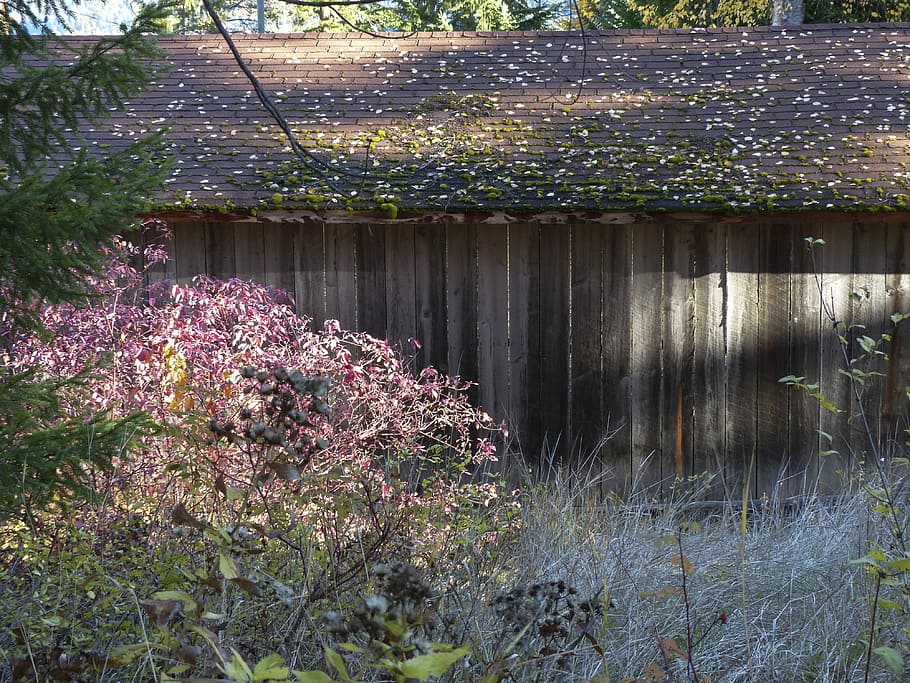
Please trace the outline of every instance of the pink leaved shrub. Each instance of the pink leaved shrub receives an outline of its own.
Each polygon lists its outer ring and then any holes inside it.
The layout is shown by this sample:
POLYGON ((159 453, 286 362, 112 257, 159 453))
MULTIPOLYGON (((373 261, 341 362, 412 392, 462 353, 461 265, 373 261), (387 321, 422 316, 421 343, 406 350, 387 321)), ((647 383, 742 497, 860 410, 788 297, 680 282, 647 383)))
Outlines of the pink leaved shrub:
POLYGON ((336 544, 351 543, 369 533, 415 545, 451 530, 461 509, 491 504, 499 495, 498 485, 475 475, 496 458, 494 442, 505 430, 467 400, 467 383, 428 368, 415 376, 386 341, 343 329, 334 320, 313 331, 307 318, 296 314, 291 295, 277 289, 235 279, 224 281, 199 276, 190 285, 160 281, 145 285, 146 272, 132 266, 138 260, 150 267, 166 257, 156 246, 141 251, 127 240, 119 240, 106 271, 91 282, 97 297, 87 304, 46 307, 40 316, 52 337, 11 336, 8 369, 39 367, 50 376, 70 376, 92 364, 91 405, 72 405, 74 411, 109 410, 118 415, 144 409, 167 428, 163 433, 144 437, 108 482, 123 500, 144 496, 210 520, 256 523, 262 530, 305 520, 336 544), (324 380, 320 394, 281 392, 272 384, 289 375, 324 380), (281 432, 280 437, 263 438, 270 424, 281 432), (289 411, 306 416, 294 423, 289 411), (291 446, 304 438, 307 447, 291 446))

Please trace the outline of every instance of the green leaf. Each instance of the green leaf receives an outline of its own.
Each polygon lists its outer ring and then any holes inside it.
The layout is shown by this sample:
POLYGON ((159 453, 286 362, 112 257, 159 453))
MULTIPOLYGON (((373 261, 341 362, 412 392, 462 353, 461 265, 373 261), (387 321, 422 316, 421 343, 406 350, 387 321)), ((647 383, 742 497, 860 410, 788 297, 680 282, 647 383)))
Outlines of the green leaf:
POLYGON ((803 376, 796 376, 791 374, 780 378, 778 381, 779 383, 788 384, 798 384, 803 382, 806 378, 803 376))
POLYGON ((892 670, 895 674, 899 674, 903 672, 904 668, 904 663, 901 654, 893 648, 881 646, 873 649, 873 653, 877 655, 883 659, 887 667, 892 670))
POLYGON ((887 558, 885 554, 879 550, 875 549, 870 549, 862 558, 850 560, 850 564, 859 564, 879 566, 887 562, 887 558))
POLYGON ((822 396, 820 395, 816 395, 820 406, 824 409, 836 415, 840 413, 840 412, 836 405, 822 396))
POLYGON ((178 590, 167 590, 163 591, 159 591, 154 593, 152 597, 158 600, 175 600, 183 602, 183 609, 187 612, 195 612, 197 609, 197 604, 194 598, 187 592, 178 590))
POLYGON ((293 671, 296 683, 334 683, 333 679, 322 671, 310 670, 312 671, 293 671))
POLYGON ((245 491, 242 489, 234 487, 226 487, 225 491, 225 495, 227 499, 232 501, 242 499, 245 495, 245 491))
POLYGON ((350 681, 351 679, 341 656, 334 650, 324 645, 324 656, 325 660, 339 675, 343 681, 350 681))
POLYGON ((888 563, 891 568, 897 571, 904 572, 910 572, 910 558, 898 558, 888 563))
POLYGON ((436 652, 417 656, 402 662, 399 668, 401 673, 407 678, 411 678, 426 682, 430 677, 442 676, 455 662, 469 654, 467 650, 460 648, 449 652, 436 652))
POLYGON ((859 344, 866 353, 871 353, 876 347, 876 342, 871 338, 867 336, 863 335, 857 339, 859 344))
POLYGON ((234 681, 241 683, 247 683, 253 680, 253 674, 248 665, 236 649, 231 648, 232 655, 231 660, 225 663, 222 668, 224 674, 234 681))
POLYGON ((385 622, 385 627, 391 635, 398 639, 404 638, 407 629, 400 623, 392 619, 387 619, 385 622))
POLYGON ((252 677, 252 681, 264 681, 287 680, 289 673, 289 668, 285 666, 283 658, 275 652, 268 655, 257 663, 253 670, 252 677))
POLYGON ((878 604, 879 609, 887 609, 897 611, 902 611, 903 607, 898 603, 894 601, 886 599, 879 599, 878 604))
POLYGON ((111 649, 107 654, 109 664, 117 667, 129 665, 141 657, 147 655, 148 651, 147 646, 143 643, 119 646, 111 649))
POLYGON ((235 563, 232 558, 222 553, 218 557, 219 570, 226 580, 230 580, 239 578, 239 574, 235 563))
POLYGON ((351 643, 340 643, 338 646, 339 648, 352 653, 361 654, 367 651, 363 648, 351 643))

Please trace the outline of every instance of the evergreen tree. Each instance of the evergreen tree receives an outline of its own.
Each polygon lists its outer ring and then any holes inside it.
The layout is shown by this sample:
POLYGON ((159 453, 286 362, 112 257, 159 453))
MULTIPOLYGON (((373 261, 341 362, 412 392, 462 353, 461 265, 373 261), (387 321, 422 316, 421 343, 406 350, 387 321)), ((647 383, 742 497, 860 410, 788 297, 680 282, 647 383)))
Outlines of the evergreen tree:
MULTIPOLYGON (((555 16, 556 6, 549 0, 391 0, 387 2, 366 0, 362 3, 333 6, 298 6, 282 0, 265 0, 265 30, 300 31, 347 31, 358 29, 374 32, 398 31, 445 30, 453 31, 532 30, 548 28, 555 16)), ((173 5, 171 15, 166 23, 167 30, 180 33, 213 32, 215 26, 197 1, 181 0, 173 5)), ((256 31, 256 0, 215 0, 212 4, 222 21, 230 31, 256 31)))
POLYGON ((639 10, 632 5, 632 0, 577 0, 572 12, 567 20, 562 23, 564 28, 573 29, 584 28, 601 29, 639 28, 643 26, 643 20, 639 10))
POLYGON ((439 30, 462 31, 517 30, 538 30, 546 27, 554 15, 554 5, 545 3, 535 3, 524 0, 399 0, 395 10, 399 30, 439 30))
POLYGON ((155 153, 156 139, 146 139, 106 156, 89 154, 77 138, 80 126, 94 123, 150 82, 161 57, 153 39, 147 37, 164 15, 160 7, 143 8, 130 28, 122 27, 122 34, 80 45, 60 39, 49 27, 65 25, 72 8, 63 0, 7 0, 6 33, 0 36, 0 519, 22 508, 49 501, 61 489, 84 493, 85 465, 108 466, 123 444, 124 430, 135 429, 136 420, 111 420, 99 415, 68 414, 67 407, 77 408, 82 378, 45 378, 38 369, 14 375, 4 366, 17 335, 42 333, 39 312, 42 305, 77 301, 91 295, 86 283, 106 259, 105 251, 115 234, 126 229, 163 178, 163 165, 155 153))
MULTIPOLYGON (((166 32, 183 34, 216 33, 216 28, 199 0, 176 0, 170 4, 169 14, 162 26, 166 32)), ((220 18, 231 32, 256 32, 258 27, 258 0, 214 0, 213 5, 220 18)), ((281 31, 298 30, 296 19, 297 9, 278 0, 264 0, 264 6, 266 31, 281 31)))

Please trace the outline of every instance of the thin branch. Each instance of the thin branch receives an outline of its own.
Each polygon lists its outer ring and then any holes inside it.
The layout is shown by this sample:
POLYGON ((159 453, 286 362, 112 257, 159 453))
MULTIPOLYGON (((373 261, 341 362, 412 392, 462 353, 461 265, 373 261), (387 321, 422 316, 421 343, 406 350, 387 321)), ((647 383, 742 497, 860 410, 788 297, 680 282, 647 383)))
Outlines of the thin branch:
POLYGON ((299 6, 310 7, 328 7, 332 8, 336 6, 350 6, 357 5, 378 4, 384 0, 344 0, 332 1, 310 0, 282 0, 282 2, 299 6))
MULTIPOLYGON (((358 26, 345 17, 336 6, 328 5, 330 10, 341 20, 343 24, 354 30, 365 34, 375 38, 384 39, 389 38, 388 34, 380 34, 363 28, 358 26)), ((414 36, 418 31, 412 31, 401 36, 394 36, 393 39, 409 38, 414 36)), ((283 0, 282 1, 287 2, 290 0, 283 0)), ((347 3, 351 5, 356 3, 347 3)))
POLYGON ((691 676, 691 680, 695 683, 699 683, 699 677, 694 662, 693 657, 694 641, 692 629, 691 604, 689 596, 687 583, 686 558, 683 551, 682 534, 682 529, 677 529, 676 538, 679 551, 681 575, 681 586, 685 611, 686 636, 687 644, 686 655, 687 653, 687 665, 691 676))
POLYGON ((880 592, 883 576, 879 569, 876 574, 875 592, 871 609, 871 619, 869 640, 866 655, 864 675, 863 682, 868 683, 870 678, 871 663, 876 626, 876 616, 878 608, 880 592))
POLYGON ((856 401, 865 434, 869 442, 876 471, 882 484, 883 498, 881 502, 885 503, 891 518, 892 529, 901 547, 905 552, 907 547, 892 487, 888 485, 888 480, 882 462, 881 450, 873 433, 865 406, 862 401, 862 396, 855 379, 850 373, 851 366, 846 337, 840 336, 839 327, 844 325, 845 333, 849 330, 847 323, 837 319, 834 300, 834 294, 832 290, 830 305, 825 301, 822 277, 819 273, 812 242, 807 241, 807 248, 809 252, 822 307, 822 313, 830 321, 834 333, 838 339, 845 373, 850 381, 850 388, 856 401))
POLYGON ((276 122, 284 133, 292 149, 297 156, 308 169, 324 180, 329 187, 336 192, 343 194, 342 189, 326 176, 330 173, 338 173, 349 176, 359 177, 359 175, 340 169, 334 168, 314 155, 300 144, 293 133, 289 124, 244 60, 220 17, 214 9, 210 0, 202 0, 203 6, 219 32, 227 44, 236 62, 247 77, 263 106, 276 122))
POLYGON ((573 105, 580 99, 587 73, 588 69, 587 64, 588 50, 586 29, 581 9, 578 0, 572 0, 572 3, 575 8, 578 17, 580 36, 583 48, 582 53, 582 71, 581 78, 578 84, 578 88, 572 101, 573 105))

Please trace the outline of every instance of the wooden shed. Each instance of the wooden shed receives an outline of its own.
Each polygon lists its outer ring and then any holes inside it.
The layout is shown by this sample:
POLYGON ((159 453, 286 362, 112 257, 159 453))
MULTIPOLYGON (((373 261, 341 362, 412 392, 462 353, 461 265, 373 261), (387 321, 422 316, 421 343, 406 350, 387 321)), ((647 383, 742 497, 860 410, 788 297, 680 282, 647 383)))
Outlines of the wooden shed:
MULTIPOLYGON (((183 281, 199 274, 256 279, 294 292, 299 311, 319 326, 328 318, 416 350, 416 360, 477 381, 477 399, 490 413, 511 423, 515 449, 534 464, 543 450, 562 463, 594 462, 617 491, 709 471, 719 474, 716 487, 738 492, 748 472, 755 495, 838 488, 837 470, 855 465, 869 446, 852 414, 856 401, 822 297, 843 323, 841 335, 879 337, 893 313, 910 309, 910 24, 733 29, 551 33, 234 35, 235 47, 259 84, 254 86, 220 36, 170 36, 159 39, 175 66, 147 92, 86 136, 88 145, 110 145, 164 125, 178 163, 154 214, 170 223, 172 263, 158 275, 183 281), (846 412, 832 413, 777 381, 787 374, 804 376, 846 412), (282 115, 284 129, 267 110, 263 97, 282 115), (827 245, 808 251, 806 238, 823 239, 827 245)), ((909 338, 904 334, 890 348, 887 380, 864 387, 876 440, 902 438, 910 379, 909 338)))

